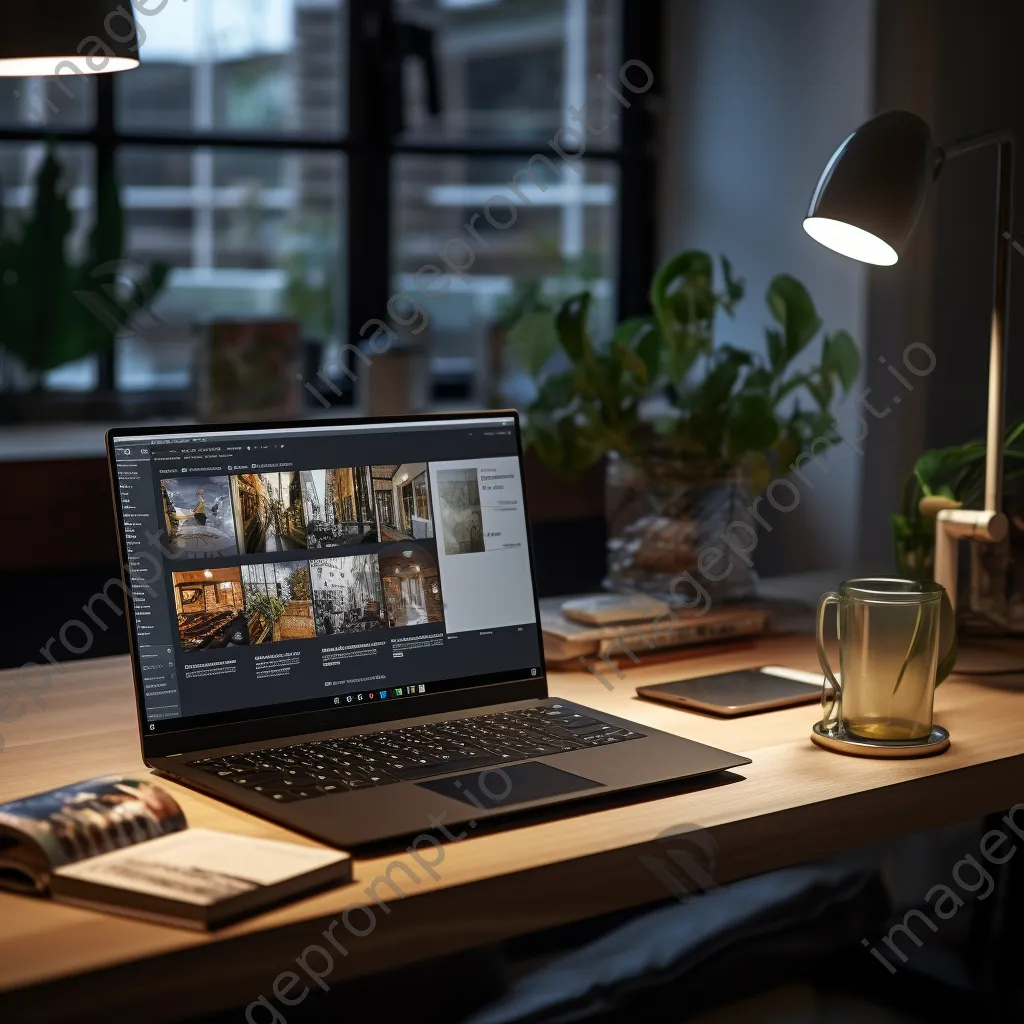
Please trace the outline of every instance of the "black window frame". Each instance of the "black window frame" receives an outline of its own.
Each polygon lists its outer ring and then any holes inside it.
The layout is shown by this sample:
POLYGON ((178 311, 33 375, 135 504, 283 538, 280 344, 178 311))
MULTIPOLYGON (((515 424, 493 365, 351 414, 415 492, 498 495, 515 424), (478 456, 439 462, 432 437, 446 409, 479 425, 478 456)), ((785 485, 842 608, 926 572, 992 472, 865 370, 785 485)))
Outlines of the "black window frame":
MULTIPOLYGON (((371 320, 385 318, 392 294, 393 160, 401 155, 529 158, 538 152, 539 142, 517 144, 475 144, 470 140, 426 142, 401 137, 402 32, 395 18, 394 0, 338 0, 347 11, 347 74, 344 80, 348 131, 315 135, 212 131, 144 131, 118 128, 114 75, 95 75, 95 124, 85 128, 0 126, 0 142, 52 142, 89 145, 95 153, 97 182, 115 165, 119 148, 130 146, 161 148, 262 149, 343 154, 347 160, 341 205, 346 216, 342 238, 346 313, 343 337, 358 345, 362 328, 371 320)), ((642 98, 621 111, 619 144, 594 152, 591 159, 619 166, 616 311, 619 319, 648 312, 648 287, 654 270, 656 243, 656 98, 661 91, 661 55, 664 0, 620 0, 621 61, 640 60, 652 71, 654 83, 642 98)), ((101 354, 96 391, 116 395, 116 352, 101 354)), ((342 406, 352 405, 355 394, 349 375, 335 382, 334 392, 321 385, 323 400, 342 406)), ((349 351, 345 362, 351 368, 354 355, 349 351)))

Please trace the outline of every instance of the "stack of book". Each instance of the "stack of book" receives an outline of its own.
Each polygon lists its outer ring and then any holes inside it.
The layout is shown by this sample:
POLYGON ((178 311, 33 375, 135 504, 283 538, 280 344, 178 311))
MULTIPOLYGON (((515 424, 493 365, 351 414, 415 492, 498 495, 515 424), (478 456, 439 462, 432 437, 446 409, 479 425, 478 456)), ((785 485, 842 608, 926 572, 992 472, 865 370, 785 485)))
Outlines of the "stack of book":
POLYGON ((614 661, 631 663, 640 658, 706 643, 758 637, 766 630, 767 610, 757 605, 726 605, 711 608, 704 613, 671 608, 663 603, 644 599, 649 607, 640 609, 644 616, 638 618, 637 602, 614 595, 593 595, 574 598, 561 597, 542 599, 540 603, 545 659, 550 664, 558 665, 595 657, 614 661))

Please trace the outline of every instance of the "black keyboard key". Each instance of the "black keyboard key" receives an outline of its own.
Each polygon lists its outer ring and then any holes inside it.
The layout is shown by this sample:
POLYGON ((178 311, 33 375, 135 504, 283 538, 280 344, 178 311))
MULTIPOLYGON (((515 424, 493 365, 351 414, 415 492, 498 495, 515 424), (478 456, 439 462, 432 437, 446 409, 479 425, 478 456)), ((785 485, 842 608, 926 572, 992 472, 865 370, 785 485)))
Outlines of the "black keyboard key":
POLYGON ((253 791, 265 794, 269 794, 277 792, 291 792, 295 787, 291 787, 287 785, 281 780, 261 782, 250 787, 253 791))
POLYGON ((503 758, 499 755, 485 755, 466 759, 449 761, 442 765, 428 766, 414 766, 401 771, 394 772, 400 781, 408 781, 426 778, 433 775, 457 773, 485 768, 489 766, 513 760, 513 757, 503 758))
POLYGON ((561 727, 573 730, 580 728, 604 724, 596 719, 576 714, 564 716, 558 719, 558 723, 561 727))
POLYGON ((237 785, 250 789, 265 785, 276 783, 280 778, 280 776, 252 775, 243 774, 232 778, 230 781, 237 785))
POLYGON ((590 738, 598 734, 604 734, 610 732, 612 727, 595 722, 593 725, 584 726, 570 729, 570 733, 575 737, 583 737, 590 738))

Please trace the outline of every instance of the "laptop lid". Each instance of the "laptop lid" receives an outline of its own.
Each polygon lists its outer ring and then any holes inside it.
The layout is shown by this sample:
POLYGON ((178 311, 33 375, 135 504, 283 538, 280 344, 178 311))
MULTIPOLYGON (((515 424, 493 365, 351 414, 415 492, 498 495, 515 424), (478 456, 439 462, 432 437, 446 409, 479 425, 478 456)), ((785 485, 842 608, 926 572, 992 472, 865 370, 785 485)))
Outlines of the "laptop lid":
POLYGON ((547 695, 524 490, 518 418, 514 411, 482 414, 270 424, 113 429, 107 435, 144 756, 149 758, 547 695))

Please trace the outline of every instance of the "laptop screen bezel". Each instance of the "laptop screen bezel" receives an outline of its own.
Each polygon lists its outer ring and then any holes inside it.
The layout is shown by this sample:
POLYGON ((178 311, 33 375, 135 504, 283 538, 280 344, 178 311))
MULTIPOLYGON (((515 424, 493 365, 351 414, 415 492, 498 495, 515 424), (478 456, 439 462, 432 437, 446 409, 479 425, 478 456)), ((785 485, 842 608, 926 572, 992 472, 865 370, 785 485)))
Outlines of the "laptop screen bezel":
POLYGON ((127 574, 128 555, 127 540, 117 476, 115 446, 121 441, 195 434, 235 434, 253 431, 365 427, 441 423, 457 420, 513 420, 522 486, 529 566, 533 588, 537 650, 543 651, 533 542, 524 474, 524 457, 518 412, 512 409, 411 415, 400 417, 341 417, 310 420, 263 421, 242 423, 149 425, 112 428, 105 435, 126 614, 126 621, 143 760, 250 743, 276 740, 442 713, 548 696, 546 669, 541 656, 539 675, 479 686, 471 686, 422 696, 405 705, 378 704, 289 713, 286 704, 268 706, 266 717, 148 735, 136 630, 136 615, 127 574))

